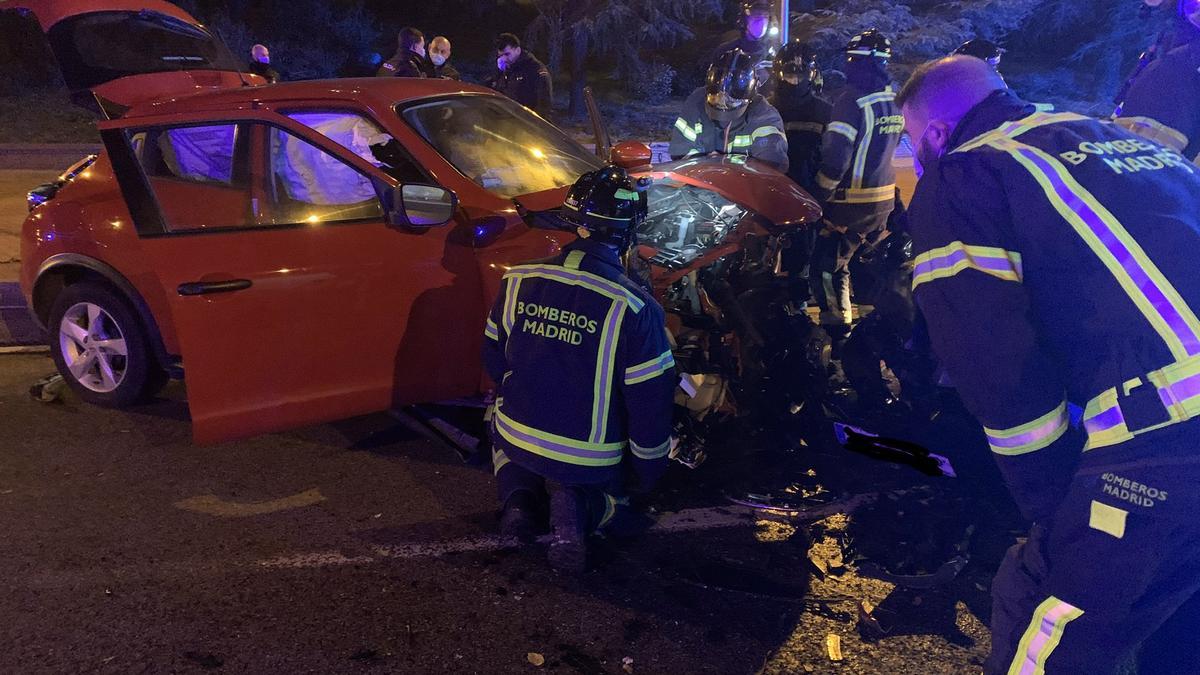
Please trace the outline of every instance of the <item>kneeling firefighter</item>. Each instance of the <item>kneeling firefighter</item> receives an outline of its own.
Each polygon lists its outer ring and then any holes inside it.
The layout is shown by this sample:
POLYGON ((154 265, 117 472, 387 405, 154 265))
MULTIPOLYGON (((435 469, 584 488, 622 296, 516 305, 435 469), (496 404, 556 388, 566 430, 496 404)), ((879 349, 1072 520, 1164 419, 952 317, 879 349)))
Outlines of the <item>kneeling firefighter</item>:
POLYGON ((501 532, 529 540, 536 532, 548 498, 552 539, 548 555, 552 567, 579 573, 586 568, 586 537, 594 531, 626 532, 641 518, 628 507, 627 492, 648 492, 667 467, 676 379, 662 306, 623 273, 622 256, 634 245, 637 229, 647 216, 646 182, 634 183, 623 169, 612 166, 583 175, 569 191, 561 216, 581 237, 550 262, 513 267, 504 277, 502 291, 486 323, 484 357, 488 373, 498 386, 493 422, 493 462, 502 507, 501 532))

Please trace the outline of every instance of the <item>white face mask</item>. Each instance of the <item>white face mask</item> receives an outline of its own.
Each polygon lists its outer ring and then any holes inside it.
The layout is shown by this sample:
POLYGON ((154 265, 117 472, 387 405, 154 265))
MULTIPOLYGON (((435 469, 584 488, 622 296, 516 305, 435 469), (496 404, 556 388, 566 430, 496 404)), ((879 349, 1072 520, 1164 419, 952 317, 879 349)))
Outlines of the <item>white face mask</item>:
POLYGON ((440 66, 444 65, 446 61, 446 57, 438 53, 434 53, 430 55, 431 62, 436 66, 440 66))

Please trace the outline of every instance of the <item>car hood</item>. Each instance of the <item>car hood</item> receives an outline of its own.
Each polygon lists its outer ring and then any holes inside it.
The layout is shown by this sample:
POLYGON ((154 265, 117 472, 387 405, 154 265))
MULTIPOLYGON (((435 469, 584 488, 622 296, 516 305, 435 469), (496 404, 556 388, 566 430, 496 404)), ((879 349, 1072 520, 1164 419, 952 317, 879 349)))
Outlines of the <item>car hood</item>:
MULTIPOLYGON (((816 200, 785 175, 763 163, 738 157, 696 158, 663 164, 631 172, 636 177, 649 177, 655 180, 669 180, 712 191, 762 216, 777 226, 789 226, 815 222, 821 217, 822 210, 816 200)), ((529 211, 548 211, 560 208, 569 188, 563 187, 516 197, 515 201, 529 211)))
POLYGON ((0 0, 0 9, 34 15, 47 40, 76 103, 114 117, 136 104, 207 90, 266 83, 260 77, 240 74, 241 65, 220 39, 193 17, 174 5, 160 0, 0 0))

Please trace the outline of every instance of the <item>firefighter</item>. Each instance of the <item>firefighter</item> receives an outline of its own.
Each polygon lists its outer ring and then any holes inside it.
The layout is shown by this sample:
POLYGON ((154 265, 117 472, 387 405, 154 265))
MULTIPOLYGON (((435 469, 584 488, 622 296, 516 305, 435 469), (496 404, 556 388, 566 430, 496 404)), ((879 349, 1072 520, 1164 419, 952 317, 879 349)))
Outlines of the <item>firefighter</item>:
MULTIPOLYGON (((821 96, 823 81, 815 50, 797 40, 782 47, 774 61, 774 77, 776 85, 772 100, 782 119, 786 135, 789 159, 788 175, 811 195, 816 192, 816 176, 820 163, 821 141, 832 112, 832 105, 821 96)), ((816 234, 815 228, 806 228, 789 236, 789 246, 783 250, 783 266, 788 274, 790 295, 794 310, 801 311, 806 308, 809 291, 808 275, 816 234)))
POLYGON ((1200 164, 1200 0, 1179 0, 1178 11, 1180 26, 1175 37, 1175 47, 1151 62, 1131 83, 1116 121, 1122 126, 1144 137, 1167 146, 1183 154, 1195 163, 1200 164))
POLYGON ((410 27, 405 27, 398 34, 398 50, 392 58, 383 63, 376 74, 379 77, 401 77, 424 78, 432 76, 431 66, 426 58, 426 48, 424 35, 420 30, 410 27))
MULTIPOLYGON (((1178 152, 1110 124, 1071 113, 1041 113, 1009 91, 993 69, 976 59, 956 55, 920 67, 898 95, 908 131, 914 140, 921 175, 908 215, 916 254, 912 284, 938 356, 969 410, 977 417, 1018 507, 1034 523, 1028 540, 1010 550, 993 583, 992 652, 985 667, 988 673, 1112 673, 1129 660, 1135 648, 1200 591, 1200 457, 1196 444, 1200 406, 1200 277, 1192 253, 1200 247, 1200 172, 1178 152), (1081 427, 1071 424, 1071 404, 1083 407, 1081 427)), ((1176 656, 1193 662, 1180 672, 1200 672, 1195 625, 1176 656)))
POLYGON ((771 36, 771 20, 773 13, 773 4, 768 0, 748 0, 742 3, 740 13, 740 35, 736 38, 720 44, 711 54, 709 63, 715 62, 721 55, 734 49, 739 49, 753 59, 759 80, 759 87, 764 93, 768 90, 773 68, 774 51, 771 36))
POLYGON ((648 214, 644 182, 634 183, 622 169, 612 166, 583 175, 569 191, 562 211, 565 222, 575 227, 580 238, 549 263, 515 266, 504 276, 503 290, 486 322, 484 356, 489 375, 499 384, 493 417, 493 463, 502 504, 501 531, 527 540, 537 529, 537 519, 548 491, 552 537, 548 557, 554 568, 578 573, 586 568, 586 537, 590 532, 619 530, 638 520, 629 508, 623 477, 632 477, 631 492, 648 492, 666 468, 673 412, 674 366, 661 305, 623 274, 622 258, 635 243, 636 230, 648 214))
POLYGON ((896 181, 892 160, 903 130, 903 119, 894 103, 895 96, 886 68, 892 53, 890 40, 873 29, 855 36, 846 47, 846 85, 833 104, 832 118, 823 136, 820 170, 817 175, 815 197, 825 205, 823 225, 817 240, 813 259, 812 290, 821 308, 821 323, 837 338, 846 336, 852 319, 849 265, 858 249, 865 243, 881 237, 896 199, 896 181))
POLYGON ((754 59, 739 50, 735 49, 721 55, 709 68, 705 86, 696 89, 684 103, 673 129, 669 149, 671 156, 676 159, 713 154, 743 156, 762 161, 785 173, 789 167, 787 140, 780 114, 757 90, 754 59))

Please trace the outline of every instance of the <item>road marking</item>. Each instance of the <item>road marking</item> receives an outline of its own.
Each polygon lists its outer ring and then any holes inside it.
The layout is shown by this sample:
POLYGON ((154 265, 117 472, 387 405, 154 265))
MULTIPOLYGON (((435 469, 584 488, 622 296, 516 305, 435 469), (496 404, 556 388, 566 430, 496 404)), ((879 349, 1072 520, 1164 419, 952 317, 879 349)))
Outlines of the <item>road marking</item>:
POLYGON ((237 518, 262 515, 309 506, 322 502, 326 499, 317 487, 298 494, 270 501, 242 503, 226 501, 212 494, 193 497, 174 503, 175 507, 184 510, 218 517, 237 518))

